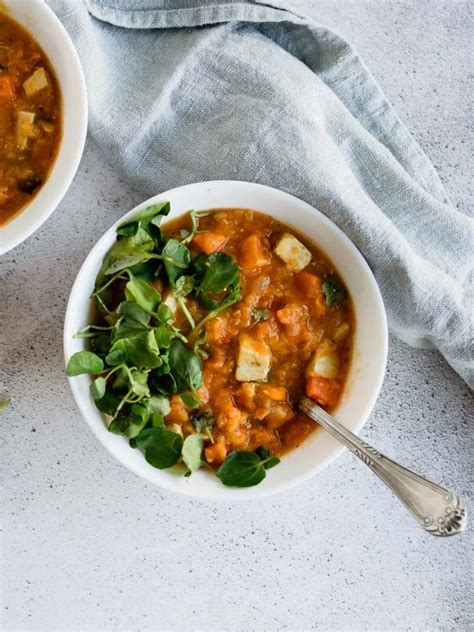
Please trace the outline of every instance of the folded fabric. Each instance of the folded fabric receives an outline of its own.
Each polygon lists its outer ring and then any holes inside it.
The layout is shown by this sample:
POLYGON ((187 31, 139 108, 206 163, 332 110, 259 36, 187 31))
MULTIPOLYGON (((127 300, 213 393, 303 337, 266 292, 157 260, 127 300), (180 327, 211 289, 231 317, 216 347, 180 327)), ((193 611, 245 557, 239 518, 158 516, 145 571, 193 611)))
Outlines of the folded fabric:
POLYGON ((172 0, 48 0, 70 33, 83 62, 90 98, 90 131, 111 163, 137 188, 152 194, 189 182, 216 179, 234 179, 258 182, 288 191, 313 205, 338 224, 362 252, 375 274, 383 295, 392 332, 412 346, 437 348, 470 385, 474 384, 472 305, 469 292, 472 275, 472 221, 452 207, 429 160, 400 121, 364 64, 348 43, 332 31, 288 10, 283 2, 172 0))

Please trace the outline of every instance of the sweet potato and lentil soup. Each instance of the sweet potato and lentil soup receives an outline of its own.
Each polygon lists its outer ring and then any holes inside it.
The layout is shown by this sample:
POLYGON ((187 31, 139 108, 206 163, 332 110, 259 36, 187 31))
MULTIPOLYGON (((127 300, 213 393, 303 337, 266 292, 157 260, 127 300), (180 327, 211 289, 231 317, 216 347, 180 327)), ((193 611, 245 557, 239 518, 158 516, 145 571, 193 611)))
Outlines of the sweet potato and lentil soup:
POLYGON ((0 11, 0 226, 6 223, 28 204, 41 187, 47 178, 57 153, 61 135, 61 101, 58 83, 53 70, 45 54, 29 33, 4 13, 0 11))
MULTIPOLYGON (((236 260, 241 270, 241 300, 208 322, 205 328, 209 357, 203 361, 203 386, 200 392, 204 410, 211 409, 216 419, 213 435, 214 443, 207 446, 204 451, 206 460, 214 465, 222 463, 228 453, 235 450, 253 451, 264 445, 277 456, 297 446, 316 429, 317 425, 294 407, 304 392, 328 410, 335 407, 341 397, 350 362, 354 323, 353 312, 349 296, 331 307, 327 305, 322 289, 323 281, 337 274, 330 260, 308 240, 293 229, 265 214, 253 210, 223 209, 204 215, 199 222, 199 232, 190 244, 193 251, 209 254, 217 250, 228 254, 236 260), (298 261, 299 252, 279 248, 286 261, 277 254, 279 246, 289 235, 295 237, 310 254, 309 263, 298 261), (255 367, 264 357, 269 368, 265 366, 255 367)), ((166 418, 167 423, 179 425, 185 435, 193 430, 189 411, 178 396, 172 396, 172 411, 166 418)), ((189 229, 189 217, 183 216, 164 225, 167 237, 177 237, 183 229, 189 229)), ((189 298, 187 306, 196 322, 205 314, 196 301, 189 298)), ((183 312, 177 312, 178 326, 187 328, 183 312)), ((163 290, 163 285, 159 280, 156 285, 163 290)))
POLYGON ((350 361, 354 327, 352 302, 332 263, 311 242, 291 228, 258 211, 243 209, 194 210, 160 227, 161 220, 170 212, 170 203, 162 202, 143 209, 117 228, 117 238, 103 260, 95 282, 94 298, 98 317, 76 335, 89 339, 89 349, 74 353, 69 360, 67 370, 69 377, 86 373, 96 376, 89 389, 98 409, 105 414, 109 431, 127 437, 131 447, 143 449, 146 461, 161 470, 183 461, 189 476, 204 464, 211 467, 224 485, 243 488, 262 482, 268 469, 278 464, 280 455, 299 445, 317 426, 297 409, 297 404, 303 393, 329 410, 336 406, 342 394, 350 361))

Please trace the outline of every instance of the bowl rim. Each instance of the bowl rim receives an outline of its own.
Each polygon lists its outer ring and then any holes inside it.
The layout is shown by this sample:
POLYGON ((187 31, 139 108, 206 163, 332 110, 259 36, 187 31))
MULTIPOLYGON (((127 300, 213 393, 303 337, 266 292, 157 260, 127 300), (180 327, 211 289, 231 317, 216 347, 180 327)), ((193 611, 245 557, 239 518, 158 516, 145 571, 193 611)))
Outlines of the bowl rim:
MULTIPOLYGON (((88 115, 88 104, 86 83, 78 54, 66 29, 51 8, 42 0, 28 0, 28 9, 36 17, 41 15, 41 24, 39 28, 44 28, 51 33, 64 56, 62 63, 66 63, 69 80, 75 84, 74 101, 74 125, 65 126, 66 115, 65 106, 65 98, 66 92, 64 83, 59 76, 56 59, 45 50, 46 55, 56 74, 62 99, 62 134, 56 156, 44 185, 35 197, 10 220, 4 226, 0 226, 0 255, 3 255, 30 237, 54 212, 66 193, 77 171, 83 152, 87 133, 88 115)), ((43 44, 21 14, 22 9, 25 5, 25 0, 21 3, 16 0, 4 0, 0 9, 26 29, 44 50, 43 44)))
MULTIPOLYGON (((148 198, 120 217, 109 229, 105 231, 93 247, 82 264, 71 290, 66 310, 64 325, 64 357, 66 365, 69 358, 77 349, 73 349, 73 333, 70 323, 75 306, 73 305, 76 295, 85 281, 84 277, 91 261, 115 232, 117 226, 143 208, 151 204, 166 200, 179 193, 195 193, 195 189, 205 188, 210 190, 243 187, 253 192, 283 196, 288 203, 317 215, 319 221, 323 223, 336 234, 359 264, 365 275, 364 280, 367 284, 377 307, 374 317, 381 334, 379 351, 377 376, 365 401, 365 406, 358 422, 350 429, 357 434, 365 424, 375 404, 384 379, 388 352, 388 331, 386 314, 381 294, 372 272, 359 250, 338 226, 319 210, 293 195, 275 188, 255 183, 230 180, 217 180, 188 184, 168 190, 148 198)), ((82 416, 93 432, 109 453, 132 472, 163 490, 196 499, 232 502, 267 497, 290 489, 312 477, 331 463, 346 449, 342 444, 335 445, 331 453, 301 474, 269 488, 258 486, 240 489, 226 487, 222 484, 211 491, 198 488, 191 489, 175 484, 172 475, 159 481, 152 475, 157 471, 153 467, 146 464, 149 469, 145 471, 118 454, 111 444, 113 439, 124 439, 107 432, 102 417, 91 400, 86 401, 79 386, 79 379, 90 376, 68 377, 73 395, 82 416), (101 427, 91 416, 91 412, 101 419, 101 427)), ((240 208, 236 205, 229 204, 213 207, 204 205, 198 208, 240 208)), ((308 236, 319 248, 317 239, 313 233, 308 236)), ((296 453, 303 447, 304 443, 289 453, 296 453)), ((291 221, 279 220, 292 226, 291 221)), ((260 210, 257 205, 248 207, 260 210)), ((329 433, 321 428, 319 433, 329 433)), ((159 470, 166 473, 170 470, 159 470)), ((270 215, 272 212, 262 211, 270 215)), ((94 273, 99 269, 95 266, 94 273)), ((109 244, 103 254, 109 249, 109 244)), ((179 212, 176 217, 183 214, 179 212)))

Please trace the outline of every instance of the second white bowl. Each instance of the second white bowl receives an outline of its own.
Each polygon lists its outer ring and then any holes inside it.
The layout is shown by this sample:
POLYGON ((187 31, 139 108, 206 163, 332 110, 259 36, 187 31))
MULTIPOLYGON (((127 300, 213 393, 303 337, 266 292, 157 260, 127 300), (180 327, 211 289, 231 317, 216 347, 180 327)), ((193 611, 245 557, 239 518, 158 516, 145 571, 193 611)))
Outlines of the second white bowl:
POLYGON ((45 183, 27 206, 4 226, 0 228, 0 256, 26 239, 45 222, 55 209, 65 194, 77 170, 83 151, 87 130, 87 97, 86 86, 79 58, 70 38, 60 21, 43 0, 3 0, 0 4, 6 8, 8 15, 24 27, 38 43, 46 54, 57 76, 62 98, 62 121, 63 129, 58 154, 45 183))

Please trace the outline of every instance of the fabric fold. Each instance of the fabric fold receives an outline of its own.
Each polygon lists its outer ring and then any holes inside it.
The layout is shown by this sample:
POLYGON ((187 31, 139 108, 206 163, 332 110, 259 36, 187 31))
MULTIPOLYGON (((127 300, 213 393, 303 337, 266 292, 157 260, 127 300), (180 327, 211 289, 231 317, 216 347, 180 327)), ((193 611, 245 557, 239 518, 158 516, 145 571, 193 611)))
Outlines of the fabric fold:
POLYGON ((197 180, 234 179, 260 182, 295 194, 326 214, 354 241, 369 262, 383 293, 391 330, 404 341, 416 347, 437 348, 470 385, 474 384, 472 301, 472 220, 452 207, 432 164, 397 116, 355 50, 338 34, 289 10, 283 2, 250 2, 183 0, 89 0, 72 4, 66 0, 47 0, 69 32, 83 61, 90 101, 90 130, 109 160, 133 186, 151 194, 197 180))

